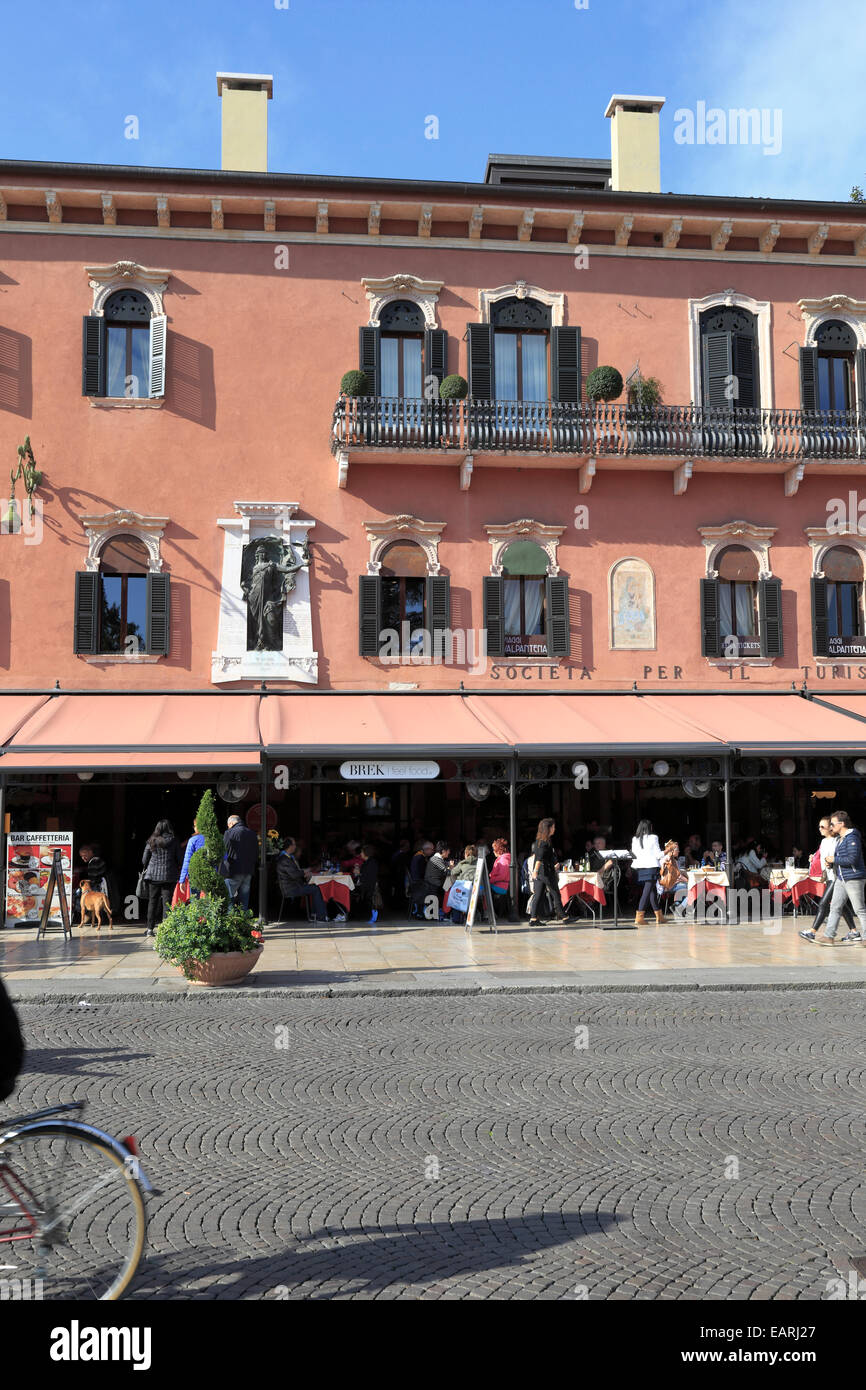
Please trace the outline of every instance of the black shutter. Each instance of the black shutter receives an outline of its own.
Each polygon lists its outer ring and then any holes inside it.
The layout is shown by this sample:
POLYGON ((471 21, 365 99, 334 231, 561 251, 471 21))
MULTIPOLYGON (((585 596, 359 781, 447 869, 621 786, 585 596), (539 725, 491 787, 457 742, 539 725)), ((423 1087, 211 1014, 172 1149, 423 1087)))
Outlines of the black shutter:
POLYGON ((436 634, 450 629, 450 578, 446 576, 429 576, 426 581, 426 624, 431 640, 431 655, 435 657, 439 654, 436 644, 436 634))
POLYGON ((379 637, 381 629, 381 585, 379 576, 362 575, 359 581, 359 655, 364 656, 377 656, 379 652, 379 637))
POLYGON ((758 610, 761 647, 761 655, 765 657, 783 656, 781 581, 775 577, 758 581, 758 610))
POLYGON ((492 576, 485 576, 483 582, 483 617, 487 638, 487 655, 504 656, 504 583, 502 577, 492 576))
POLYGON ((862 417, 866 416, 866 349, 860 348, 855 351, 855 374, 856 398, 856 408, 862 417))
POLYGON ((96 654, 98 650, 98 605, 101 579, 99 573, 86 571, 75 573, 75 602, 73 651, 77 654, 96 654))
POLYGON ((564 575, 546 577, 547 643, 549 656, 566 656, 570 654, 570 621, 568 587, 568 581, 564 575))
POLYGON ((813 645, 813 655, 818 656, 829 656, 829 631, 828 616, 827 583, 826 579, 814 576, 811 580, 811 606, 813 645))
POLYGON ((757 363, 757 347, 754 337, 750 334, 735 332, 732 337, 733 372, 737 381, 737 393, 732 403, 736 406, 745 409, 756 408, 759 404, 759 389, 757 363))
POLYGON ((493 325, 475 323, 468 325, 469 342, 468 355, 468 373, 469 397, 478 400, 494 400, 495 396, 493 325))
POLYGON ((817 411, 818 407, 817 366, 817 347, 800 347, 799 355, 801 410, 811 412, 817 411))
POLYGON ((105 341, 106 325, 104 317, 100 315, 91 315, 83 317, 82 395, 100 397, 105 395, 105 341))
POLYGON ((700 582, 700 616, 702 640, 701 650, 703 655, 709 657, 721 657, 720 608, 719 579, 702 578, 700 582))
POLYGON ((703 406, 730 410, 735 402, 725 395, 729 379, 733 372, 733 354, 732 335, 727 332, 705 333, 702 338, 703 388, 703 406))
POLYGON ((369 396, 378 396, 380 392, 380 332, 379 328, 361 327, 359 331, 359 367, 367 374, 369 382, 369 396))
POLYGON ((168 655, 170 646, 170 577, 165 573, 148 573, 147 578, 146 611, 146 650, 149 655, 168 655))
POLYGON ((553 400, 570 403, 579 403, 581 398, 581 331, 579 327, 555 327, 551 333, 551 395, 553 400))
MULTIPOLYGON (((427 329, 425 333, 425 379, 433 377, 439 385, 447 372, 447 335, 445 331, 440 329, 427 329)), ((439 399, 438 386, 432 395, 433 399, 439 399)))

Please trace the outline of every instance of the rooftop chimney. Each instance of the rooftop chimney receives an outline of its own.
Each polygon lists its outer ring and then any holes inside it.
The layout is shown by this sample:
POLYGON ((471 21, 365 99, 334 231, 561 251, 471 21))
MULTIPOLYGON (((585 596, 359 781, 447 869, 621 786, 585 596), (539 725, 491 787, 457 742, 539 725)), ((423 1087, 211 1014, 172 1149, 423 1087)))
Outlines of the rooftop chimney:
POLYGON ((272 75, 262 75, 219 72, 217 76, 218 93, 222 100, 222 155, 221 166, 223 170, 267 172, 267 101, 273 98, 273 79, 272 75))
POLYGON ((609 102, 604 116, 612 118, 611 137, 612 169, 611 187, 615 191, 660 192, 660 144, 659 113, 666 99, 660 97, 613 95, 609 102))

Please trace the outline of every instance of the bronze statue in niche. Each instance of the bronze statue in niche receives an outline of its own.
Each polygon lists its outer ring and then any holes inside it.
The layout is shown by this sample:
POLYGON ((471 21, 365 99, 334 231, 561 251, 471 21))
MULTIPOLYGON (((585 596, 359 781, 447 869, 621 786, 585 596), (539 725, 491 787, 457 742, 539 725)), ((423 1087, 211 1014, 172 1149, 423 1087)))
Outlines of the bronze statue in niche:
POLYGON ((309 566, 310 558, 306 537, 301 546, 277 537, 267 537, 254 540, 244 547, 242 559, 241 586, 247 605, 247 651, 281 651, 283 646, 283 612, 289 595, 295 586, 298 572, 309 566))

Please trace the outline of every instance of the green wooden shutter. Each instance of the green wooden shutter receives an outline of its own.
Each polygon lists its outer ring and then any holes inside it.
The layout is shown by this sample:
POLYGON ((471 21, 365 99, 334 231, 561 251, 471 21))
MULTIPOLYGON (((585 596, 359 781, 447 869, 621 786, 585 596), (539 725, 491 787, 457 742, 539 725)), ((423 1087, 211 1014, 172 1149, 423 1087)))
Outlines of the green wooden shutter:
POLYGON ((478 400, 495 400, 494 349, 494 331, 492 325, 477 323, 468 325, 469 342, 468 355, 468 373, 469 397, 478 400))
POLYGON ((729 379, 733 372, 733 354, 732 335, 727 332, 705 333, 702 338, 702 390, 703 406, 709 408, 731 409, 734 402, 727 397, 725 393, 729 379))
POLYGON ((381 585, 379 576, 362 575, 359 581, 359 655, 364 656, 377 656, 379 652, 379 637, 381 629, 381 585))
POLYGON ((430 633, 433 644, 433 654, 436 654, 435 633, 450 630, 450 578, 446 576, 428 576, 426 583, 426 625, 430 633))
POLYGON ((781 581, 775 577, 758 581, 758 609, 761 650, 761 655, 765 657, 774 657, 783 655, 782 611, 781 581))
MULTIPOLYGON (((439 385, 446 374, 447 362, 447 335, 443 329, 427 329, 425 333, 424 364, 425 380, 433 377, 439 385)), ((432 399, 438 399, 438 386, 432 399)))
POLYGON ((720 610, 719 583, 718 579, 702 578, 700 582, 700 617, 702 641, 701 650, 703 655, 709 657, 721 657, 720 610))
POLYGON ((732 350, 733 372, 737 380, 738 392, 732 404, 744 409, 755 408, 759 406, 759 390, 757 356, 757 347, 754 337, 750 334, 735 332, 732 336, 732 350))
POLYGON ((859 412, 861 417, 866 416, 866 349, 860 348, 855 351, 855 373, 856 403, 851 403, 859 412))
POLYGON ((555 327, 551 333, 551 391, 552 399, 562 402, 579 403, 581 398, 581 331, 579 327, 555 327))
POLYGON ((146 605, 146 650, 149 655, 168 655, 170 647, 170 577, 165 573, 148 573, 147 578, 146 605))
POLYGON ((83 319, 82 393, 85 396, 101 397, 105 395, 105 345, 106 325, 104 317, 100 315, 87 315, 83 319))
POLYGON ((799 354, 800 387, 801 405, 802 411, 815 412, 818 408, 818 390, 817 347, 800 347, 799 354))
POLYGON ((377 397, 380 393, 380 329, 368 327, 361 327, 359 331, 359 367, 367 374, 369 381, 369 395, 377 397))
POLYGON ((485 576, 483 580, 483 618, 487 636, 487 655, 500 656, 504 654, 504 587, 503 578, 496 576, 485 576))
POLYGON ((156 315, 150 319, 150 368, 149 397, 154 398, 164 397, 165 392, 165 370, 167 327, 167 315, 156 315))
POLYGON ((827 583, 826 579, 814 576, 811 580, 811 607, 813 646, 813 655, 818 656, 829 656, 829 633, 827 583))
POLYGON ((100 575, 96 572, 85 571, 75 573, 75 586, 74 635, 73 650, 75 654, 96 654, 98 650, 100 575))
POLYGON ((570 621, 568 587, 568 581, 564 575, 546 577, 547 640, 549 656, 566 656, 570 654, 570 621))

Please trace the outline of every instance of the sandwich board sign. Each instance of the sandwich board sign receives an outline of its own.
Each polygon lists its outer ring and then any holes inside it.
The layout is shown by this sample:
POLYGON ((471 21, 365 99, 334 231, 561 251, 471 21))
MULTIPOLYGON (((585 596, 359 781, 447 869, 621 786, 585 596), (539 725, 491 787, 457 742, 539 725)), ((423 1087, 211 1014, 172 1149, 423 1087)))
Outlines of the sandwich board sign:
POLYGON ((39 933, 43 931, 49 922, 59 922, 67 932, 72 898, 72 855, 73 837, 71 832, 26 831, 7 834, 5 926, 39 925, 39 933))
POLYGON ((479 900, 479 893, 483 894, 482 903, 485 909, 489 914, 490 930, 497 934, 497 928, 493 901, 493 897, 485 855, 479 855, 476 866, 465 924, 465 932, 471 933, 479 900))

